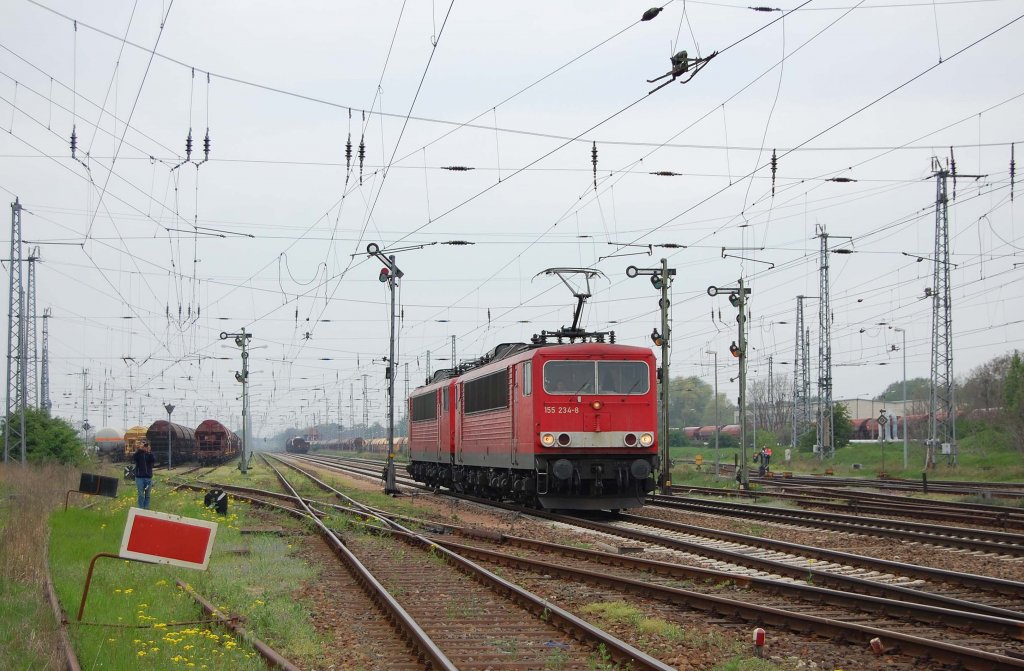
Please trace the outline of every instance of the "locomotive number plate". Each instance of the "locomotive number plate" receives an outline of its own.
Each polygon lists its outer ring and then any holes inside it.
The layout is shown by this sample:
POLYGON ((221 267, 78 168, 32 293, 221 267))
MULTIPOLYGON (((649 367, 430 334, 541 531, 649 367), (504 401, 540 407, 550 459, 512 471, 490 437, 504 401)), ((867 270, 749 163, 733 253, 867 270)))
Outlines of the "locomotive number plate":
POLYGON ((545 405, 544 410, 545 414, 556 414, 560 415, 571 414, 580 414, 580 406, 557 406, 545 405))

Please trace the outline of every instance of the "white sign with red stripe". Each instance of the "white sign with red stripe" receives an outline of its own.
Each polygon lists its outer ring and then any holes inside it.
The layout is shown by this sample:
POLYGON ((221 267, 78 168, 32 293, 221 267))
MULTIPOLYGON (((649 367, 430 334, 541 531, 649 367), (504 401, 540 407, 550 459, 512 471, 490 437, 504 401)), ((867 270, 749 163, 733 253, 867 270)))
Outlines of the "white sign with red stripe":
POLYGON ((217 530, 217 523, 132 507, 129 511, 120 549, 119 556, 125 558, 203 570, 207 568, 217 530))

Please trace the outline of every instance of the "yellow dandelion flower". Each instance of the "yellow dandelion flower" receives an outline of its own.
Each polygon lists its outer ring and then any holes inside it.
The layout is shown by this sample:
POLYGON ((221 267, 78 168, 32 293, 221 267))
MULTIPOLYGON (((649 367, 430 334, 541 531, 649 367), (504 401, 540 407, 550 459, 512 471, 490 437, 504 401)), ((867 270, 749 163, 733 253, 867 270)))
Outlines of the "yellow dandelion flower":
POLYGON ((120 593, 123 591, 119 588, 118 588, 113 591, 116 593, 120 593))
POLYGON ((138 657, 142 657, 146 656, 146 652, 141 650, 137 652, 138 657))
POLYGON ((116 642, 116 639, 112 638, 108 638, 107 641, 110 642, 116 642))
POLYGON ((132 588, 128 588, 124 590, 125 595, 126 594, 130 594, 134 591, 133 590, 132 588))
POLYGON ((155 647, 154 647, 150 649, 151 654, 152 653, 156 653, 159 652, 159 648, 155 647))

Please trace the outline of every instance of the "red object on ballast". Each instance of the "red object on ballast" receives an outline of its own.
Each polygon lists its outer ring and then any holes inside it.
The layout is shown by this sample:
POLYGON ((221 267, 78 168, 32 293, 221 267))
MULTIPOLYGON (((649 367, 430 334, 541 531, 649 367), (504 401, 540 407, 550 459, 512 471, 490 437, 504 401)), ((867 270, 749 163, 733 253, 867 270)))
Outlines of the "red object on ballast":
POLYGON ((876 637, 870 640, 870 644, 872 651, 876 654, 882 654, 884 650, 882 643, 880 639, 876 637))
POLYGON ((752 637, 754 645, 758 647, 762 647, 765 645, 765 641, 766 633, 764 629, 759 627, 754 629, 753 632, 752 637))
POLYGON ((134 508, 130 509, 119 554, 122 558, 174 565, 203 570, 207 567, 217 530, 217 523, 134 508))

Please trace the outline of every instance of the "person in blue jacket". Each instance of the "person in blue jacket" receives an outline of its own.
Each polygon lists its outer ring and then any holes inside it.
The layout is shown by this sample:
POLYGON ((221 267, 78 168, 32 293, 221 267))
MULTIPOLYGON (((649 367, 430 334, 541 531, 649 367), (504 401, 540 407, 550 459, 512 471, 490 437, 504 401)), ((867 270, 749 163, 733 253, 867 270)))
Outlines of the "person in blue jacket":
POLYGON ((138 493, 138 508, 149 509, 153 470, 155 460, 148 441, 142 440, 133 455, 135 478, 138 493))

